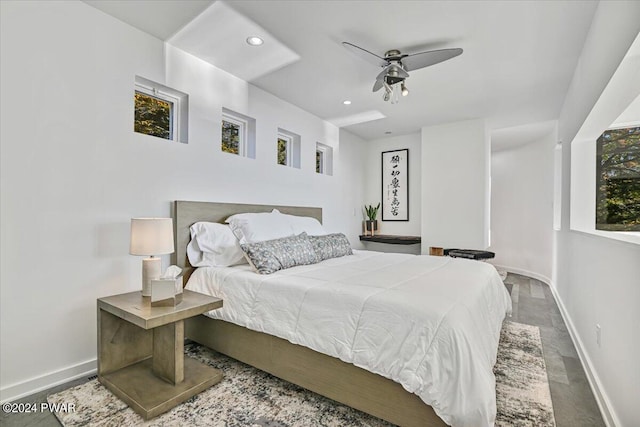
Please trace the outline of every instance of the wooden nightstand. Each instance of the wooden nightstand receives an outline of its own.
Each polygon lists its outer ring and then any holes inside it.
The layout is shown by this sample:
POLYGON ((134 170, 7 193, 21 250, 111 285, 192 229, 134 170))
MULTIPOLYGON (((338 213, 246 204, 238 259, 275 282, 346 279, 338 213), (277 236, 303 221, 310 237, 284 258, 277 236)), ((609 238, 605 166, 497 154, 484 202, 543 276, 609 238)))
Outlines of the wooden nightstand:
POLYGON ((183 301, 175 307, 151 307, 148 300, 144 301, 140 291, 97 299, 98 339, 98 380, 147 420, 158 415, 222 380, 222 373, 189 357, 184 358, 184 319, 189 318, 223 306, 223 300, 195 292, 184 290, 183 301))

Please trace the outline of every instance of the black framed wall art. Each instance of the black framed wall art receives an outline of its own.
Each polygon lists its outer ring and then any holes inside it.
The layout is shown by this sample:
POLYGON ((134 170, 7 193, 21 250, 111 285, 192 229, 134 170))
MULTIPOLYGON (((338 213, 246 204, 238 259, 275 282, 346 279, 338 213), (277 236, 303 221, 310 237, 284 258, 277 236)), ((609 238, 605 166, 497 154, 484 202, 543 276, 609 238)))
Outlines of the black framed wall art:
POLYGON ((381 153, 382 157, 382 221, 409 221, 409 178, 408 163, 409 149, 402 149, 400 150, 386 151, 381 153))

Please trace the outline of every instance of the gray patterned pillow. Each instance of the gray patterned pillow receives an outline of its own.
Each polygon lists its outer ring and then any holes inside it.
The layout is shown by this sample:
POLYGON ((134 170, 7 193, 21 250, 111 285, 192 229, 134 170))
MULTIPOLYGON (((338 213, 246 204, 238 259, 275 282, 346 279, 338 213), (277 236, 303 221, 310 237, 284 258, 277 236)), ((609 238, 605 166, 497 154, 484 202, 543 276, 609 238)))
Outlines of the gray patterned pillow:
POLYGON ((300 265, 313 264, 320 261, 306 233, 302 232, 300 235, 253 243, 241 244, 241 248, 245 253, 253 266, 259 274, 270 274, 276 271, 300 265))
POLYGON ((310 236, 308 237, 320 261, 323 260, 340 257, 353 254, 350 243, 345 235, 341 233, 336 233, 320 236, 310 236))

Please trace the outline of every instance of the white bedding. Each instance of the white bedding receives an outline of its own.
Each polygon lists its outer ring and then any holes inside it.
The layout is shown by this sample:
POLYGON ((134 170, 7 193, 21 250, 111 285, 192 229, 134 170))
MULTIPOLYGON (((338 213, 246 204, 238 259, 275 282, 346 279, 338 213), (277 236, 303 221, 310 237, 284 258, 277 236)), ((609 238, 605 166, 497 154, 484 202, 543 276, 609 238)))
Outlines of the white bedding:
POLYGON ((224 298, 224 308, 209 313, 210 317, 231 322, 256 331, 268 333, 353 364, 402 384, 405 389, 420 396, 447 424, 455 426, 492 426, 496 412, 494 367, 502 320, 511 310, 511 300, 494 267, 487 263, 453 258, 355 251, 353 255, 280 271, 270 275, 258 275, 247 266, 198 268, 185 287, 191 290, 224 298))

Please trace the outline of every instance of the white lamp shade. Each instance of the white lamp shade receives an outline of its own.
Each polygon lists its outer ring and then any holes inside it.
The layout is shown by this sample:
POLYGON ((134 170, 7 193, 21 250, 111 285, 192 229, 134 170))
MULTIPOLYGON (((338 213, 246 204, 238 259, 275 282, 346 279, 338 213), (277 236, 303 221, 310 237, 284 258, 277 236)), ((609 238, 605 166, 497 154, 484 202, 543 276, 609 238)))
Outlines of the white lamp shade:
POLYGON ((174 247, 173 224, 172 218, 131 218, 130 255, 140 255, 147 256, 167 254, 174 252, 174 247))

